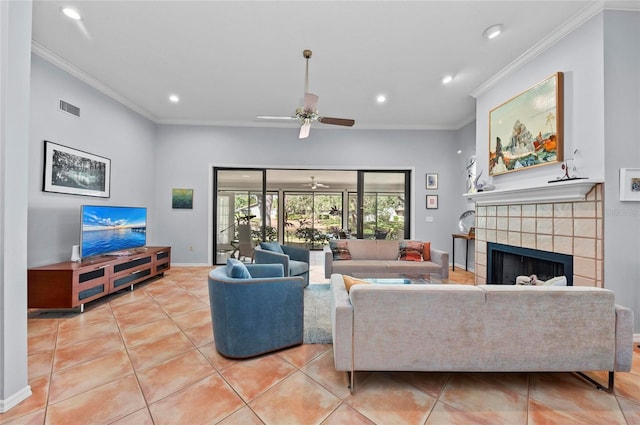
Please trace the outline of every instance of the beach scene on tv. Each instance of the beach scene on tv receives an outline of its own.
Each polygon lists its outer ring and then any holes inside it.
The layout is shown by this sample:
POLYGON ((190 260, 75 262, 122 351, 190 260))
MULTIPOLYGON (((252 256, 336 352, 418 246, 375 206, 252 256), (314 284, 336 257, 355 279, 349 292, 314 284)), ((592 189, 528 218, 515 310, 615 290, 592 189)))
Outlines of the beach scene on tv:
POLYGON ((146 208, 137 207, 82 206, 81 257, 87 257, 104 254, 117 255, 121 253, 126 254, 126 250, 146 246, 146 208))

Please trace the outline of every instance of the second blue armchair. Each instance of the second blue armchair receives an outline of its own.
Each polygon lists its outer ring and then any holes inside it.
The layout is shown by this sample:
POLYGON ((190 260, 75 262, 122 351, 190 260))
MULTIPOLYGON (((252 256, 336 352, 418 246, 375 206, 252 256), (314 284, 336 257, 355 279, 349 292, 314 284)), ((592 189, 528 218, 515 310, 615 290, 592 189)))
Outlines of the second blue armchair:
POLYGON ((254 260, 256 264, 283 264, 285 277, 294 276, 299 276, 304 278, 304 286, 309 285, 310 251, 306 248, 283 245, 276 242, 263 242, 255 248, 254 255, 254 260))

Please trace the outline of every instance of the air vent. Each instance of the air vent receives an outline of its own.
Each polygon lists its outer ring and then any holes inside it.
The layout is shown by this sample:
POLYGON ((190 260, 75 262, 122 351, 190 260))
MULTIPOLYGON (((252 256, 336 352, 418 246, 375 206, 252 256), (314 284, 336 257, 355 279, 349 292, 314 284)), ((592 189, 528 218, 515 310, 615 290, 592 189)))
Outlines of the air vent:
POLYGON ((61 99, 60 98, 59 104, 59 108, 60 110, 68 113, 73 115, 77 117, 80 117, 80 108, 69 103, 61 99))

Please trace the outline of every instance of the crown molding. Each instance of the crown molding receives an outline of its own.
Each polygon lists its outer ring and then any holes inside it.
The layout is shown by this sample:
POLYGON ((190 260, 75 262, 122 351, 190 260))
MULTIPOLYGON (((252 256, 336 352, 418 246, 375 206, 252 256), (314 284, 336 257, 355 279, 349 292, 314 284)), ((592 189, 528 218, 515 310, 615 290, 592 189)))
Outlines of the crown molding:
POLYGON ((597 14, 605 9, 605 1, 595 1, 586 6, 563 25, 559 27, 522 54, 480 86, 470 93, 471 97, 477 98, 492 88, 501 81, 524 65, 528 63, 552 46, 567 35, 575 30, 597 14))
POLYGON ((128 108, 155 123, 157 122, 156 118, 130 100, 122 96, 95 78, 79 69, 67 61, 35 41, 32 40, 32 52, 92 87, 114 100, 120 103, 128 108))

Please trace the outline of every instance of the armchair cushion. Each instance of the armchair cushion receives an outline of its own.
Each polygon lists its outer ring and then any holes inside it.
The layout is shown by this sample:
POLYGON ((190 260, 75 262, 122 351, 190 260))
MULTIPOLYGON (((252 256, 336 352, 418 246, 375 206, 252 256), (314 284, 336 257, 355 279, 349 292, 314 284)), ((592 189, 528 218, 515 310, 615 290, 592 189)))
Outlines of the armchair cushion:
POLYGON ((260 245, 262 249, 275 252, 277 253, 284 254, 284 252, 281 246, 278 242, 260 242, 260 245))
POLYGON ((252 277, 245 264, 238 260, 237 259, 229 258, 226 264, 226 272, 228 277, 232 278, 245 279, 249 279, 252 277))

